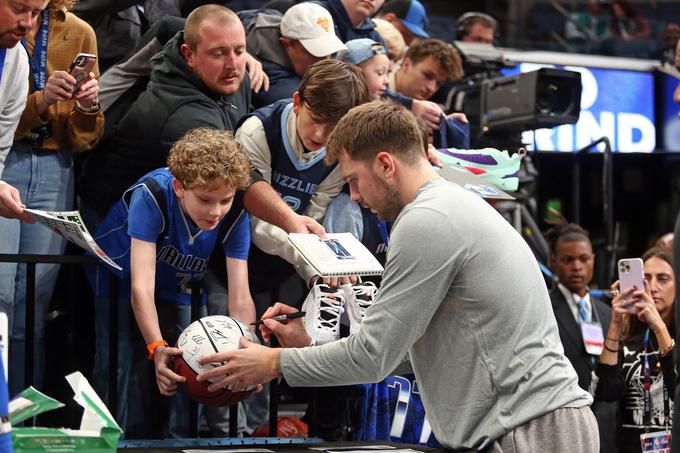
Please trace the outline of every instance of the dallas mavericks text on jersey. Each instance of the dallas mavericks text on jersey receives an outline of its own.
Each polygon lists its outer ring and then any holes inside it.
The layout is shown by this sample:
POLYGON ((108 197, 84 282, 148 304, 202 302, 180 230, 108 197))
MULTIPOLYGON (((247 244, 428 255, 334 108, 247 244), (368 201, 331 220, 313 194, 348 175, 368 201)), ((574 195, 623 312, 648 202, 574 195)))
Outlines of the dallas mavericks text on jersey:
POLYGON ((202 258, 198 258, 192 255, 184 254, 180 253, 173 245, 166 245, 160 249, 157 255, 157 260, 161 262, 165 263, 174 268, 181 271, 188 271, 202 273, 205 269, 207 265, 207 260, 202 258))

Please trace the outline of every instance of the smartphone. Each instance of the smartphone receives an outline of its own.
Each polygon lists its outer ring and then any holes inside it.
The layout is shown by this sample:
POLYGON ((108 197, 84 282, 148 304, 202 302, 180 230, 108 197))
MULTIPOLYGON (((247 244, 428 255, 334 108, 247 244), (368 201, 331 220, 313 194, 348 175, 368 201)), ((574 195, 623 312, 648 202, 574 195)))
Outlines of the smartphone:
MULTIPOLYGON (((640 258, 629 258, 627 259, 620 259, 618 262, 618 274, 619 278, 620 292, 623 292, 635 285, 640 290, 644 290, 644 278, 643 263, 640 258)), ((623 300, 622 304, 630 313, 637 313, 637 309, 632 302, 634 297, 631 295, 623 300)))
POLYGON ((96 63, 97 57, 96 55, 84 53, 79 53, 73 61, 69 69, 69 74, 75 78, 76 82, 74 86, 73 93, 77 93, 80 89, 81 85, 88 79, 89 75, 93 70, 96 63))

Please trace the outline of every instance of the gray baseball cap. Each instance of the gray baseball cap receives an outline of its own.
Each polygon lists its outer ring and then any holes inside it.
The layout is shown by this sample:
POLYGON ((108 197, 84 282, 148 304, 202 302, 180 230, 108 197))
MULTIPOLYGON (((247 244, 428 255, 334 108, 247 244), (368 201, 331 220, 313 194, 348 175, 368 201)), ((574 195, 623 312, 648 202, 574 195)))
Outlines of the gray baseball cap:
POLYGON ((348 63, 357 65, 378 55, 386 55, 386 49, 382 44, 367 38, 363 38, 359 39, 351 40, 345 44, 346 50, 338 52, 336 58, 340 60, 348 63))

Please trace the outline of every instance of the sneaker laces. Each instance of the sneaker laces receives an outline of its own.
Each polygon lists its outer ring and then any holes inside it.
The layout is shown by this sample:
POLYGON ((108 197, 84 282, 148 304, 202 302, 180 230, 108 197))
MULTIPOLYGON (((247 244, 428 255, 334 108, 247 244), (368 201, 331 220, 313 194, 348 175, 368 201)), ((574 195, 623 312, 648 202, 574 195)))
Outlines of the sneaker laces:
POLYGON ((366 309, 373 304, 374 298, 377 291, 377 287, 371 282, 365 282, 365 283, 358 285, 353 286, 353 290, 358 304, 361 310, 362 318, 365 313, 366 309))
MULTIPOLYGON (((344 311, 343 305, 344 297, 336 292, 329 293, 325 292, 323 287, 321 285, 320 290, 321 295, 319 298, 319 314, 318 321, 322 326, 333 329, 336 327, 341 315, 344 311)), ((329 287, 328 289, 332 291, 329 287)))

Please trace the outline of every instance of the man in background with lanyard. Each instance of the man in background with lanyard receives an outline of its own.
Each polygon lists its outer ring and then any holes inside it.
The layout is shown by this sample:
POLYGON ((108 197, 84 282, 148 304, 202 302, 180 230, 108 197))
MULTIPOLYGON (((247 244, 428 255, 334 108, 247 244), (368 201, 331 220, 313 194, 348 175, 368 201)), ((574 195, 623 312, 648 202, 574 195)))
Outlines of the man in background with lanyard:
MULTIPOLYGON (((550 291, 551 302, 557 322, 560 338, 564 348, 565 354, 577 373, 579 386, 594 395, 598 379, 595 373, 598 358, 602 351, 604 344, 603 332, 608 330, 611 318, 611 308, 602 301, 593 297, 588 286, 593 278, 594 256, 588 233, 577 224, 567 224, 557 230, 556 237, 552 243, 551 257, 553 270, 558 279, 558 285, 550 291)), ((600 451, 603 453, 615 451, 614 437, 616 420, 616 403, 597 401, 591 407, 597 419, 600 433, 600 451)))
MULTIPOLYGON (((5 159, 13 142, 15 131, 26 103, 29 79, 29 65, 27 56, 24 50, 17 44, 29 33, 40 14, 47 6, 49 0, 0 0, 0 175, 2 175, 5 159)), ((14 218, 26 221, 30 221, 28 217, 23 210, 25 206, 21 202, 18 191, 10 185, 0 180, 0 215, 9 218, 14 218)))

